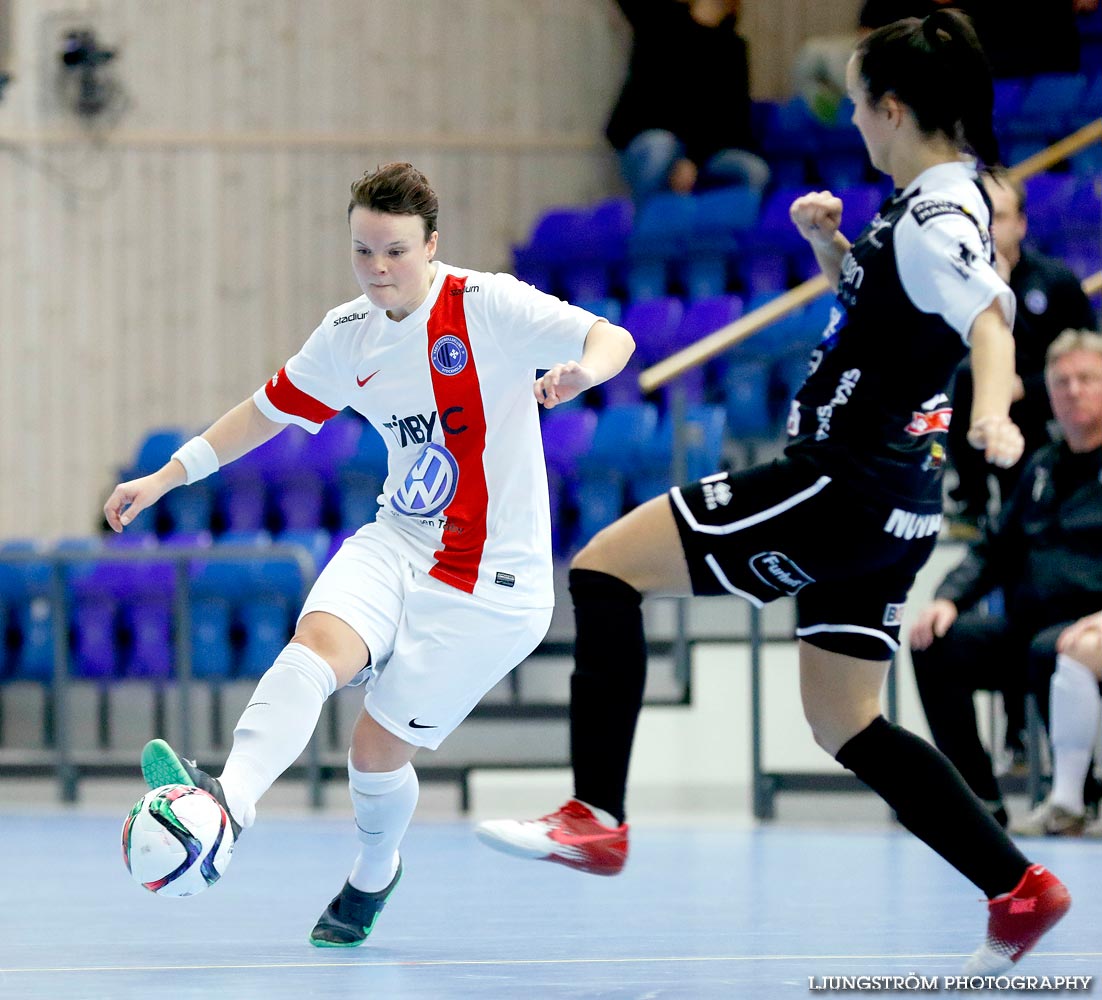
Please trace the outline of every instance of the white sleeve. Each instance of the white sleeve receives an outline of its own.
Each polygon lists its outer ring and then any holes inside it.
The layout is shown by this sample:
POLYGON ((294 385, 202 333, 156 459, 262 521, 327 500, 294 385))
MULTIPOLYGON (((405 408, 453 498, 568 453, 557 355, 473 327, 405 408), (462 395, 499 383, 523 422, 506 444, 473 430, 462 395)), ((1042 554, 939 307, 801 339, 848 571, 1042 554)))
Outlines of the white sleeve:
POLYGON ((546 369, 556 364, 581 358, 587 333, 599 319, 596 315, 541 291, 507 274, 496 274, 488 284, 490 292, 486 305, 490 329, 502 350, 536 369, 546 369))
POLYGON ((334 416, 350 402, 347 382, 352 379, 351 368, 339 360, 331 313, 314 332, 296 355, 287 361, 284 367, 254 393, 253 400, 263 414, 275 422, 295 424, 317 434, 326 420, 334 416))
POLYGON ((988 258, 989 249, 972 217, 952 202, 928 199, 913 204, 895 228, 894 243, 897 267, 902 287, 914 305, 923 312, 941 315, 967 344, 972 325, 978 314, 998 300, 1009 326, 1013 325, 1015 310, 1014 294, 998 275, 988 258))

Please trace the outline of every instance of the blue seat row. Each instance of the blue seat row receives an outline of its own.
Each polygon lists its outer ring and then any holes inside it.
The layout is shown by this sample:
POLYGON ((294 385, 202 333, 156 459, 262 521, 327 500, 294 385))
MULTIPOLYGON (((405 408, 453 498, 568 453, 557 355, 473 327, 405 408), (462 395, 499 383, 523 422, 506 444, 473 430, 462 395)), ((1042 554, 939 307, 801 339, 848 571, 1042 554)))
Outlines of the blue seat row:
MULTIPOLYGON (((208 479, 185 489, 171 491, 157 506, 138 515, 127 532, 166 535, 211 531, 218 535, 228 531, 264 531, 307 530, 322 527, 334 532, 352 531, 373 519, 386 471, 387 453, 381 437, 361 418, 350 411, 330 420, 315 437, 295 425, 208 479)), ((133 462, 119 473, 123 480, 145 475, 159 468, 188 436, 181 428, 159 428, 148 433, 140 444, 133 462)))
MULTIPOLYGON (((195 559, 187 565, 190 590, 190 636, 194 674, 207 677, 260 676, 289 638, 305 585, 298 562, 265 554, 273 539, 265 532, 227 533, 214 543, 209 534, 174 536, 159 542, 151 536, 122 535, 103 541, 93 538, 71 540, 60 547, 91 552, 134 548, 154 552, 197 546, 245 546, 256 551, 256 558, 228 561, 195 559)), ((72 674, 77 677, 107 679, 115 677, 167 678, 173 675, 175 568, 172 562, 115 563, 92 560, 68 566, 64 572, 69 611, 66 631, 72 674)), ((0 649, 0 677, 46 681, 52 676, 54 664, 54 610, 51 588, 53 570, 47 553, 28 540, 0 543, 0 618, 6 639, 0 649), (41 554, 42 559, 4 562, 5 553, 41 554)), ((319 531, 286 531, 275 541, 304 547, 317 571, 329 560, 345 536, 319 531)))

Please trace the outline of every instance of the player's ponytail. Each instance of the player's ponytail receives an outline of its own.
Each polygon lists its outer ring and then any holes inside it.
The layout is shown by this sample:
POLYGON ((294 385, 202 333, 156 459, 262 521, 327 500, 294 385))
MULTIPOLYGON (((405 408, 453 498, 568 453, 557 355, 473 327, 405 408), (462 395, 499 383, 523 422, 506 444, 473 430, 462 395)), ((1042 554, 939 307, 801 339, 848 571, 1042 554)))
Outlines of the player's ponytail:
POLYGON ((940 9, 922 20, 911 18, 889 24, 871 33, 860 44, 857 51, 858 66, 871 100, 875 103, 889 92, 912 111, 919 129, 927 135, 942 133, 964 151, 974 154, 985 166, 999 163, 999 150, 992 123, 994 92, 989 65, 968 17, 959 11, 940 9))

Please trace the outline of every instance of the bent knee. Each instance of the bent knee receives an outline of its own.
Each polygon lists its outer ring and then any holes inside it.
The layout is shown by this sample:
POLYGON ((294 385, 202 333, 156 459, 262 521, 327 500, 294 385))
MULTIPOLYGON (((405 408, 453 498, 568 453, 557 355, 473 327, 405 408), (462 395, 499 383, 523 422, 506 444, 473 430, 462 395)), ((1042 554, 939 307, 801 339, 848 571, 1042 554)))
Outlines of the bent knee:
POLYGON ((336 674, 339 687, 345 685, 370 662, 370 651, 356 632, 343 621, 325 613, 315 612, 305 616, 299 623, 290 642, 304 646, 323 659, 336 674))
POLYGON ((609 572, 610 561, 609 556, 608 536, 609 528, 602 529, 579 550, 572 559, 570 563, 570 569, 581 569, 600 572, 609 572))
POLYGON ((836 757, 846 743, 869 726, 875 718, 881 714, 878 708, 873 710, 835 715, 805 710, 805 717, 810 727, 813 739, 818 746, 832 757, 836 757))

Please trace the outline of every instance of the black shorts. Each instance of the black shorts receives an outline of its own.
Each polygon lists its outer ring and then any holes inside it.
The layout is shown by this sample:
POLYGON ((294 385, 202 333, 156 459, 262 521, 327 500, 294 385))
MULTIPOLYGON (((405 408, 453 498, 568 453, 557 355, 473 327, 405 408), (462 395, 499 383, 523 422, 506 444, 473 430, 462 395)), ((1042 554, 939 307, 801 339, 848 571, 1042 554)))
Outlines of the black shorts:
POLYGON ((933 550, 941 523, 941 513, 916 513, 860 497, 835 484, 830 476, 805 464, 784 459, 742 472, 716 474, 686 487, 671 489, 670 499, 691 576, 694 595, 739 594, 759 607, 779 597, 794 596, 797 603, 797 635, 814 646, 864 659, 888 660, 898 648, 903 606, 916 575, 933 550))

